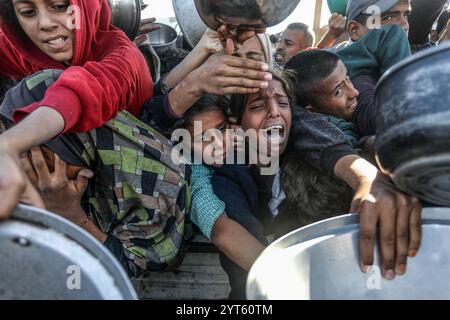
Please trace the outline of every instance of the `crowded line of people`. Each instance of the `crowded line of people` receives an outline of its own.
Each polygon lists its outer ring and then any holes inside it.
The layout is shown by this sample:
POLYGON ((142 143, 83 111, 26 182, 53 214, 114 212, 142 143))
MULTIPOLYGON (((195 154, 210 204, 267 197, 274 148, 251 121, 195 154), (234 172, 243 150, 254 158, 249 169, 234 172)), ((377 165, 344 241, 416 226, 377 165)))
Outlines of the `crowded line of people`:
MULTIPOLYGON (((293 23, 282 33, 275 51, 265 30, 231 32, 229 26, 223 25, 217 30, 207 30, 198 44, 185 56, 169 61, 175 66, 156 76, 138 47, 144 39, 129 40, 124 33, 110 24, 111 18, 107 0, 7 0, 0 2, 0 74, 2 78, 0 117, 0 219, 7 219, 19 201, 49 209, 85 229, 111 250, 132 278, 144 272, 174 269, 181 263, 191 235, 191 223, 218 247, 222 266, 229 276, 231 288, 230 298, 245 299, 246 273, 270 241, 304 225, 349 212, 360 214, 360 265, 364 272, 374 263, 374 250, 379 228, 383 275, 389 280, 407 272, 407 258, 415 256, 420 246, 422 205, 419 200, 399 191, 377 167, 374 154, 376 127, 375 86, 386 70, 415 52, 438 44, 429 39, 433 25, 447 1, 434 1, 428 19, 418 19, 414 8, 424 1, 396 0, 349 0, 346 18, 334 13, 331 18, 329 30, 316 46, 314 37, 306 24, 293 23), (242 163, 229 163, 226 159, 231 150, 245 150, 268 144, 270 158, 281 165, 269 175, 262 173, 267 164, 244 157, 242 163), (227 129, 253 130, 259 133, 251 146, 246 139, 228 139, 227 129), (213 144, 222 146, 212 164, 196 158, 192 154, 204 155, 213 144), (173 152, 178 143, 191 142, 182 162, 173 161, 173 152), (370 9, 375 4, 381 9, 380 25, 373 29, 370 9), (191 141, 172 141, 175 130, 186 130, 191 141), (211 139, 204 136, 209 129, 224 134, 211 139), (79 16, 73 16, 68 8, 79 7, 79 16), (196 123, 201 123, 202 130, 197 137, 196 123)), ((435 38, 443 41, 448 23, 442 27, 435 38)), ((152 20, 146 20, 147 30, 153 30, 152 20)))

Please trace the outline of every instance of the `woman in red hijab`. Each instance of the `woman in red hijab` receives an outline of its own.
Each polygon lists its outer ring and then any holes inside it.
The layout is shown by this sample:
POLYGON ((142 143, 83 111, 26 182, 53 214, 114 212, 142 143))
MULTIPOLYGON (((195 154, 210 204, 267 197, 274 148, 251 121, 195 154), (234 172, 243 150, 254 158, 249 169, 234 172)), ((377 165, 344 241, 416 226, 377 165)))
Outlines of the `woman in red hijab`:
POLYGON ((124 33, 110 24, 111 16, 107 0, 0 0, 0 75, 16 78, 22 78, 44 69, 60 69, 65 70, 58 80, 48 91, 44 99, 17 111, 14 115, 14 120, 23 121, 0 137, 0 197, 4 205, 0 209, 0 219, 6 217, 24 194, 29 196, 28 201, 38 206, 40 201, 29 192, 29 184, 20 168, 18 156, 33 147, 41 144, 64 132, 85 132, 101 126, 115 116, 119 110, 125 109, 134 114, 138 115, 145 100, 151 99, 153 92, 153 83, 146 63, 140 52, 124 33))

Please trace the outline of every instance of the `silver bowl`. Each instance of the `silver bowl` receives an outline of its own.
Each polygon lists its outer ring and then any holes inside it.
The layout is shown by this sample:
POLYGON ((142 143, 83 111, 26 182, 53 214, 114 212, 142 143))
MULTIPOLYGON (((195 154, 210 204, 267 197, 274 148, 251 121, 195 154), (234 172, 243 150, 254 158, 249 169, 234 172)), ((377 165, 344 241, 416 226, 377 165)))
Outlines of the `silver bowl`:
POLYGON ((237 27, 248 30, 259 29, 273 26, 278 24, 285 20, 294 10, 301 0, 229 0, 225 1, 221 0, 195 0, 195 4, 200 16, 206 25, 215 31, 220 24, 227 24, 233 27, 237 27))
POLYGON ((112 24, 122 30, 131 40, 135 39, 138 33, 141 20, 141 6, 142 4, 140 0, 108 0, 109 5, 111 10, 111 24, 112 24))
POLYGON ((0 254, 2 258, 0 264, 0 300, 103 300, 136 300, 137 296, 125 272, 119 263, 106 248, 88 233, 60 216, 38 209, 21 205, 14 211, 12 219, 0 223, 0 254))
MULTIPOLYGON (((389 281, 382 278, 379 269, 375 266, 368 275, 361 272, 358 261, 359 216, 355 215, 342 216, 323 221, 292 232, 269 246, 255 263, 249 274, 247 285, 247 295, 248 299, 291 300, 326 299, 375 299, 379 300, 400 299, 404 300, 415 299, 450 299, 450 246, 446 245, 450 240, 450 208, 429 208, 423 210, 423 234, 421 247, 416 257, 409 259, 406 274, 389 281)), ((380 256, 377 252, 375 265, 379 265, 380 256)))
POLYGON ((165 24, 159 23, 160 29, 152 32, 149 34, 150 42, 152 46, 159 55, 165 52, 170 48, 175 48, 178 35, 175 29, 170 26, 165 24))

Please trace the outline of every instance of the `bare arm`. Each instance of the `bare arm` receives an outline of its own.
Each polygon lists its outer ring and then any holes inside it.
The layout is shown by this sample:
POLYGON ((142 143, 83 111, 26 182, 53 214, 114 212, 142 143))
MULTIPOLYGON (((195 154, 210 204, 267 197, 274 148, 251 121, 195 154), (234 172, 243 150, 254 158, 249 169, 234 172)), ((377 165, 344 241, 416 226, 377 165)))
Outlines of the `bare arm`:
POLYGON ((324 48, 329 48, 333 46, 338 38, 343 33, 345 29, 346 21, 345 17, 339 14, 335 13, 333 13, 329 20, 329 29, 328 31, 321 40, 317 46, 317 47, 321 49, 324 48))
POLYGON ((50 108, 43 107, 38 109, 29 116, 23 121, 0 136, 0 198, 3 204, 0 210, 0 219, 7 219, 11 213, 20 201, 26 201, 26 203, 39 207, 43 207, 43 203, 34 189, 31 185, 20 164, 19 155, 51 139, 60 133, 64 128, 64 121, 61 115, 56 111, 50 108))
POLYGON ((221 35, 213 30, 207 29, 200 41, 183 61, 169 73, 165 81, 165 83, 168 89, 172 89, 184 79, 190 72, 194 70, 200 66, 207 60, 209 56, 215 53, 223 50, 223 48, 220 39, 221 35))
POLYGON ((199 42, 184 60, 168 74, 165 83, 168 89, 172 89, 184 79, 188 76, 188 74, 202 65, 212 55, 219 52, 224 52, 230 55, 234 52, 234 42, 239 43, 243 43, 252 37, 257 33, 265 32, 265 29, 252 31, 244 30, 238 30, 237 35, 232 35, 229 28, 225 24, 219 27, 217 32, 208 28, 199 42))
POLYGON ((0 152, 5 151, 18 155, 29 150, 33 147, 40 145, 50 140, 63 131, 64 127, 64 120, 59 112, 51 108, 45 107, 41 107, 32 113, 20 123, 8 130, 0 136, 0 152))
POLYGON ((249 271, 256 260, 265 248, 263 244, 260 242, 244 228, 239 224, 233 220, 227 217, 225 213, 219 217, 214 226, 211 239, 218 248, 222 252, 243 269, 249 271))

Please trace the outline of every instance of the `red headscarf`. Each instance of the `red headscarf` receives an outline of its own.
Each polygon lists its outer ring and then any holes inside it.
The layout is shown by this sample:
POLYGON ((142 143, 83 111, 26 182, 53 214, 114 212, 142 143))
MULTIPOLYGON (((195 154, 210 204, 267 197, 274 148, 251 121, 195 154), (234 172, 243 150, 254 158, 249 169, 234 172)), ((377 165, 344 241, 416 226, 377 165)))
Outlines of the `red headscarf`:
POLYGON ((17 122, 41 106, 51 107, 60 112, 65 120, 65 131, 84 132, 101 126, 106 122, 114 118, 118 111, 125 109, 136 115, 140 113, 143 103, 153 96, 153 82, 147 65, 144 58, 136 46, 127 37, 122 31, 110 24, 111 17, 108 0, 71 0, 71 5, 76 6, 80 10, 79 28, 74 29, 74 53, 71 66, 67 67, 51 58, 39 49, 30 40, 18 35, 18 31, 3 22, 0 31, 0 73, 13 78, 24 77, 44 69, 61 69, 65 70, 56 83, 48 89, 43 100, 17 111, 14 116, 17 122))

